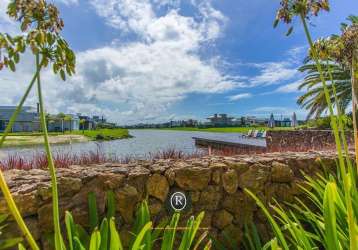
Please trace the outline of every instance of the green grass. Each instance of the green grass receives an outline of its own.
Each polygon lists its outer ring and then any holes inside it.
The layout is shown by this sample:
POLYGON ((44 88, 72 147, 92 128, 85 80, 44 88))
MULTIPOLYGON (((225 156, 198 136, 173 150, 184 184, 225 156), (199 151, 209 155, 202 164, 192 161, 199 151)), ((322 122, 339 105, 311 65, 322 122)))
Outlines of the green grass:
POLYGON ((91 130, 77 131, 65 132, 67 133, 74 134, 83 135, 91 139, 92 140, 114 140, 119 139, 130 138, 131 136, 128 130, 127 129, 123 129, 117 128, 119 129, 105 129, 91 130))
POLYGON ((187 131, 191 131, 210 132, 214 132, 233 133, 246 133, 250 130, 293 130, 293 128, 289 127, 279 127, 272 129, 270 129, 266 127, 229 127, 205 128, 185 127, 175 127, 173 128, 160 128, 160 130, 170 130, 187 131))

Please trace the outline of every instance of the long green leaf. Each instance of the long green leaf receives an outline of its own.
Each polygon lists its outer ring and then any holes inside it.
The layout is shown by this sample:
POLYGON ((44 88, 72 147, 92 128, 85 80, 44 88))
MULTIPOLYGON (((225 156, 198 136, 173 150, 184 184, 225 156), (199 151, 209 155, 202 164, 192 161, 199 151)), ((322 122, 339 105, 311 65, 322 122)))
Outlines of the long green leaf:
POLYGON ((91 237, 89 250, 98 250, 100 249, 101 241, 101 235, 99 231, 97 230, 96 230, 92 233, 91 237))
POLYGON ((144 238, 147 232, 152 229, 152 222, 148 222, 142 229, 138 235, 137 235, 132 247, 132 250, 137 250, 142 249, 142 246, 144 238))
POLYGON ((273 229, 276 236, 279 240, 280 243, 285 250, 289 250, 289 248, 285 238, 279 226, 271 215, 269 211, 267 210, 265 206, 252 192, 247 189, 245 189, 245 192, 249 194, 256 202, 258 206, 259 206, 266 216, 266 217, 269 221, 273 229))
POLYGON ((335 250, 340 249, 340 246, 338 240, 336 223, 336 219, 335 204, 337 199, 337 195, 336 186, 334 183, 328 183, 326 187, 326 190, 324 195, 323 206, 323 210, 325 226, 326 236, 325 238, 326 242, 325 246, 326 246, 328 250, 335 250))
POLYGON ((109 226, 110 224, 110 250, 123 250, 123 247, 118 233, 116 227, 114 219, 115 218, 111 218, 110 221, 109 226))
POLYGON ((67 236, 69 244, 70 250, 73 250, 73 239, 75 232, 74 233, 75 229, 73 218, 71 214, 67 211, 66 210, 65 217, 65 222, 67 234, 67 236))
POLYGON ((88 195, 88 200, 89 214, 89 218, 90 230, 92 231, 97 227, 99 223, 97 205, 95 193, 91 192, 88 195))

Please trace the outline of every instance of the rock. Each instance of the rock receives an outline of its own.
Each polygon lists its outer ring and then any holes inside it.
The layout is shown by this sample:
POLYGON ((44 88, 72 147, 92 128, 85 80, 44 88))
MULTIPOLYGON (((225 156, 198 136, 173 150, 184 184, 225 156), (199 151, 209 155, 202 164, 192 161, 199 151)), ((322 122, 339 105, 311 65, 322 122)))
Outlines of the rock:
POLYGON ((162 210, 163 204, 158 200, 154 198, 153 198, 148 201, 149 204, 148 205, 151 216, 155 216, 162 210))
MULTIPOLYGON (((37 213, 39 203, 37 199, 36 192, 37 191, 25 194, 14 194, 13 197, 18 208, 22 216, 26 217, 24 216, 36 215, 37 213)), ((0 213, 9 213, 9 211, 6 202, 2 199, 0 203, 0 213)))
POLYGON ((77 178, 67 177, 60 177, 62 178, 58 178, 59 196, 63 196, 66 195, 70 196, 74 194, 80 190, 82 186, 82 182, 81 179, 77 178))
POLYGON ((285 183, 273 183, 273 184, 267 186, 265 197, 267 197, 267 200, 270 201, 274 198, 278 201, 293 202, 294 200, 294 191, 289 184, 285 183))
POLYGON ((199 201, 198 201, 197 205, 197 209, 200 210, 204 210, 213 211, 217 209, 219 205, 219 203, 222 197, 222 192, 218 186, 208 186, 208 188, 207 188, 201 192, 199 201))
POLYGON ((240 227, 230 224, 232 225, 228 225, 223 231, 222 234, 223 238, 223 242, 227 242, 229 247, 231 244, 235 244, 234 249, 239 249, 240 247, 243 235, 243 231, 240 227), (231 241, 229 242, 228 243, 228 238, 231 241))
POLYGON ((165 173, 165 177, 166 177, 170 186, 172 186, 175 182, 175 173, 173 169, 168 169, 165 173))
POLYGON ((259 190, 263 190, 265 184, 268 180, 269 176, 269 168, 263 165, 259 164, 254 164, 245 172, 240 175, 239 178, 238 184, 241 189, 245 189, 246 188, 254 192, 258 191, 259 190))
POLYGON ((211 178, 211 173, 209 169, 202 168, 196 167, 186 167, 184 168, 179 168, 175 169, 175 181, 179 187, 185 190, 202 190, 206 188, 211 178))
POLYGON ((235 170, 231 169, 230 169, 222 175, 222 178, 223 186, 226 192, 230 194, 235 193, 238 187, 238 176, 235 170))
POLYGON ((289 166, 285 164, 274 161, 272 164, 271 177, 273 182, 288 183, 292 181, 294 176, 293 173, 293 172, 289 166))
POLYGON ((169 184, 166 178, 163 176, 159 174, 152 174, 154 175, 150 176, 147 182, 147 191, 149 195, 154 197, 162 201, 163 203, 167 198, 167 197, 169 190, 169 184))
POLYGON ((139 200, 139 196, 138 192, 136 188, 132 186, 126 185, 117 192, 115 193, 116 197, 116 205, 117 209, 122 217, 126 223, 131 224, 133 220, 133 216, 135 208, 136 205, 139 200))
POLYGON ((199 201, 200 197, 200 191, 190 191, 190 196, 192 204, 193 203, 197 203, 199 201))
POLYGON ((221 210, 217 212, 215 212, 213 220, 213 225, 219 229, 223 229, 224 228, 232 223, 234 217, 228 212, 225 210, 221 210))
POLYGON ((214 170, 212 176, 212 180, 214 184, 219 185, 221 181, 221 170, 214 170))
POLYGON ((117 174, 108 173, 104 174, 103 174, 99 177, 103 183, 105 188, 111 190, 121 187, 124 185, 125 179, 126 176, 122 174, 117 174))
POLYGON ((236 192, 235 194, 227 195, 225 195, 223 200, 222 203, 222 207, 229 212, 234 216, 236 222, 242 225, 246 222, 250 221, 252 218, 253 213, 256 209, 256 207, 255 203, 252 199, 242 192, 236 192))

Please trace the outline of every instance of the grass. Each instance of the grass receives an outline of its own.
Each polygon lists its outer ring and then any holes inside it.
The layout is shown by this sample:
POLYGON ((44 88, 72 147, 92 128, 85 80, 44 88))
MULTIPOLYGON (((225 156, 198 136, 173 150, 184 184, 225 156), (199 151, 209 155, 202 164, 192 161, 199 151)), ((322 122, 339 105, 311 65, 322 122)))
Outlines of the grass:
POLYGON ((272 128, 262 127, 225 127, 205 128, 185 127, 175 127, 173 128, 160 128, 160 130, 169 130, 186 131, 190 131, 209 132, 213 132, 232 133, 246 133, 250 130, 293 130, 293 128, 291 127, 278 127, 271 129, 272 128))
MULTIPOLYGON (((85 142, 89 140, 101 140, 105 141, 112 140, 122 139, 131 137, 127 129, 101 129, 97 130, 73 131, 66 131, 65 133, 59 132, 53 132, 49 133, 50 144, 66 144, 78 142, 85 142)), ((4 146, 8 147, 37 145, 43 143, 43 135, 39 132, 18 132, 14 133, 10 133, 7 141, 5 141, 4 146)))
POLYGON ((115 140, 119 139, 130 138, 131 136, 128 130, 119 128, 117 129, 105 129, 91 130, 77 131, 65 132, 67 133, 79 135, 83 135, 91 139, 92 140, 115 140))

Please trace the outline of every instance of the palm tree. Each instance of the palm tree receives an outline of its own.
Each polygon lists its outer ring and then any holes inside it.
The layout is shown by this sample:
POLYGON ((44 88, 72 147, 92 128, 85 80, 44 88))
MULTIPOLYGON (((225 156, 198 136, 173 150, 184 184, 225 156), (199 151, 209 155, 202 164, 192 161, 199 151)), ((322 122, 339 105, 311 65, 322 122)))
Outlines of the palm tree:
MULTIPOLYGON (((318 39, 314 45, 322 63, 323 74, 330 94, 330 99, 334 105, 338 106, 344 112, 348 106, 352 101, 352 87, 351 80, 352 71, 349 63, 343 55, 342 48, 347 47, 343 44, 340 36, 333 35, 325 39, 318 39), (336 89, 337 97, 340 103, 336 103, 334 96, 333 86, 331 80, 331 76, 336 89)), ((323 89, 321 79, 315 63, 312 62, 311 50, 308 57, 304 60, 304 65, 298 69, 307 74, 299 88, 300 89, 306 88, 307 92, 298 98, 297 103, 302 107, 310 111, 307 118, 318 117, 322 115, 328 108, 327 102, 325 98, 324 87, 323 89)), ((349 27, 346 23, 341 24, 341 29, 343 34, 346 32, 347 28, 358 25, 358 16, 350 16, 346 19, 352 23, 349 27)))
MULTIPOLYGON (((303 95, 298 98, 297 103, 302 107, 310 111, 307 116, 307 119, 320 117, 323 113, 327 111, 328 107, 319 73, 315 64, 310 61, 299 68, 299 71, 306 73, 306 76, 298 88, 308 90, 303 95)), ((350 70, 337 63, 329 62, 322 65, 324 75, 330 95, 331 102, 336 106, 338 105, 340 109, 345 111, 352 99, 351 90, 351 79, 350 70), (334 97, 333 86, 330 80, 330 76, 329 72, 330 70, 333 78, 339 103, 337 104, 334 97)))

